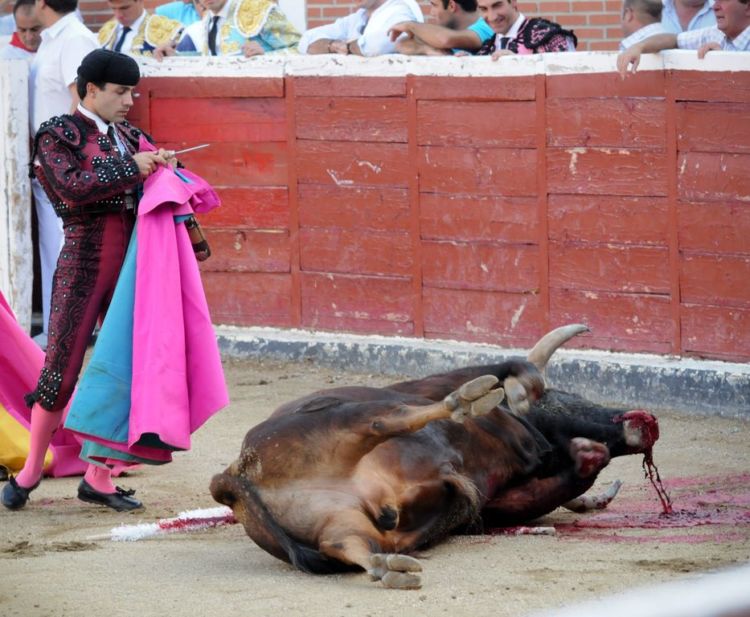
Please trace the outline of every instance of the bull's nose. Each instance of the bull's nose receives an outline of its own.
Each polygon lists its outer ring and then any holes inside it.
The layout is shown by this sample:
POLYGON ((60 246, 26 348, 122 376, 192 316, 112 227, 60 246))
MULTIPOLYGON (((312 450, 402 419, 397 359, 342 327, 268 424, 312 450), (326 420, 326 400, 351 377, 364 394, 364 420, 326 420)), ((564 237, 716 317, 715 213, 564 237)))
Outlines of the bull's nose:
POLYGON ((647 410, 638 409, 629 411, 622 415, 622 420, 624 424, 626 443, 630 446, 645 450, 652 447, 659 437, 659 430, 657 418, 647 410))

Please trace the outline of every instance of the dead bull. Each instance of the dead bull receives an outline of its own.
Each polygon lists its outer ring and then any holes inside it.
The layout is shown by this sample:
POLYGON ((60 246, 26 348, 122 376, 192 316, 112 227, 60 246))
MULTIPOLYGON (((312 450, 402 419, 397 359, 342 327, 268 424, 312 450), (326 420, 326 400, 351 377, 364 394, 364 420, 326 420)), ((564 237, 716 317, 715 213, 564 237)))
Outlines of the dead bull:
POLYGON ((526 360, 513 360, 494 365, 471 367, 383 388, 347 387, 323 390, 284 405, 246 435, 239 458, 210 482, 213 498, 231 507, 248 534, 262 549, 308 573, 329 573, 361 568, 388 587, 419 588, 421 563, 406 553, 433 543, 468 525, 504 526, 526 522, 566 504, 589 489, 612 456, 649 452, 659 435, 655 417, 643 410, 625 411, 601 407, 575 395, 546 387, 541 373, 555 349, 587 327, 575 325, 558 328, 539 341, 526 360), (498 406, 506 389, 508 406, 498 406), (492 389, 499 381, 505 388, 492 389))

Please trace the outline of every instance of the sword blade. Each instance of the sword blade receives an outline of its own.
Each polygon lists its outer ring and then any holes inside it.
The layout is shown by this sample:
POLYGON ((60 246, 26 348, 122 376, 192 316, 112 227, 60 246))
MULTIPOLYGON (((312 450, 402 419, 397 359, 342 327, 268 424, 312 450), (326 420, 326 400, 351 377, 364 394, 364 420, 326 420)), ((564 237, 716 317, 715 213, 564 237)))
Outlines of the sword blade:
POLYGON ((205 148, 211 145, 208 143, 204 143, 206 144, 203 144, 180 150, 175 151, 174 150, 173 155, 177 155, 205 148))

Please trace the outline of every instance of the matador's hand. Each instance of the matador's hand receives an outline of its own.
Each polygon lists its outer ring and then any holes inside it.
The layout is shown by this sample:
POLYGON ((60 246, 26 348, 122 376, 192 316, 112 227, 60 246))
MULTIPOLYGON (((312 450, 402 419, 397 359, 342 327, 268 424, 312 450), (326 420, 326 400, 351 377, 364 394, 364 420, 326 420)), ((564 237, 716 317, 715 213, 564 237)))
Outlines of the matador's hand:
POLYGON ((137 164, 140 172, 143 177, 147 177, 156 171, 158 165, 166 165, 167 161, 160 153, 154 152, 140 152, 133 155, 133 158, 137 164))

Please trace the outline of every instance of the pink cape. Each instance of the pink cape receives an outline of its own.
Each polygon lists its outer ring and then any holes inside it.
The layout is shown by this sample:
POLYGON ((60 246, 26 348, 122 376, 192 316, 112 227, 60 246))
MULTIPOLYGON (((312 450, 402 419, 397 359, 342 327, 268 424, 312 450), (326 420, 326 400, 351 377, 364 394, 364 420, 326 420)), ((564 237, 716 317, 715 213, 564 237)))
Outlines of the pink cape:
MULTIPOLYGON (((19 325, 1 292, 0 295, 0 403, 11 417, 28 433, 30 425, 30 411, 25 405, 24 396, 35 389, 44 361, 44 354, 19 325)), ((51 440, 52 463, 45 470, 45 474, 59 477, 83 474, 87 465, 79 458, 80 444, 69 430, 59 429, 51 440)))
MULTIPOLYGON (((219 351, 200 277, 199 269, 185 226, 174 222, 174 216, 209 211, 220 204, 218 196, 203 179, 185 170, 178 171, 191 182, 187 183, 170 168, 161 167, 146 180, 138 212, 136 283, 133 342, 133 370, 128 444, 136 444, 146 433, 154 434, 164 443, 178 449, 189 449, 191 434, 229 402, 219 351)), ((141 150, 154 149, 149 143, 141 139, 141 150)))
MULTIPOLYGON (((189 450, 192 433, 229 402, 218 347, 202 285, 197 261, 185 227, 178 217, 208 210, 219 205, 218 196, 205 181, 190 172, 161 167, 146 180, 139 204, 137 227, 95 349, 69 414, 67 426, 85 440, 82 456, 90 461, 103 462, 110 460, 156 464, 170 462, 174 450, 189 450)), ((141 138, 141 151, 154 150, 153 146, 141 138)))
POLYGON ((133 380, 131 394, 129 444, 136 444, 147 432, 158 435, 161 441, 179 449, 190 448, 190 436, 210 417, 230 402, 218 347, 195 255, 184 225, 175 225, 173 216, 207 211, 219 205, 219 198, 207 182, 186 170, 179 172, 190 180, 189 185, 170 169, 162 167, 147 179, 138 209, 138 249, 136 261, 136 284, 133 341, 133 380))

